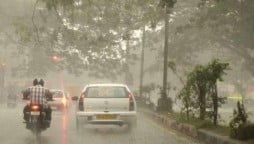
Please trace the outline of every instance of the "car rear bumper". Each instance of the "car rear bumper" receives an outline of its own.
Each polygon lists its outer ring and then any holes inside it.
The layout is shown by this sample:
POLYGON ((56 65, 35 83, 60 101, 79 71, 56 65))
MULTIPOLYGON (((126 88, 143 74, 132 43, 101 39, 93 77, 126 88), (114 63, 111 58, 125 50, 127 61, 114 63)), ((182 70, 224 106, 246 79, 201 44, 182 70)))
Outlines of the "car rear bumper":
POLYGON ((50 106, 52 110, 61 110, 68 107, 68 105, 64 105, 63 103, 49 103, 48 105, 50 106))
POLYGON ((115 125, 132 124, 136 124, 137 118, 136 114, 137 115, 135 111, 131 112, 77 112, 77 116, 76 114, 78 120, 82 120, 83 123, 94 124, 110 124, 115 125), (97 119, 98 114, 99 115, 112 115, 116 117, 113 119, 107 119, 103 120, 101 119, 97 119))

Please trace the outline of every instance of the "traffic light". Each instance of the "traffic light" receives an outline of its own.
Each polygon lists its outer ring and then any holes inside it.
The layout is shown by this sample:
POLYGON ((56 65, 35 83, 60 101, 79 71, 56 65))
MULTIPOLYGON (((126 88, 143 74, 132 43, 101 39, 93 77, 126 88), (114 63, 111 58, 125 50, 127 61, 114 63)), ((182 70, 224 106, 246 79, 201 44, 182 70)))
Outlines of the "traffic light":
POLYGON ((60 57, 56 55, 52 55, 51 58, 51 60, 55 63, 57 63, 61 61, 60 57))

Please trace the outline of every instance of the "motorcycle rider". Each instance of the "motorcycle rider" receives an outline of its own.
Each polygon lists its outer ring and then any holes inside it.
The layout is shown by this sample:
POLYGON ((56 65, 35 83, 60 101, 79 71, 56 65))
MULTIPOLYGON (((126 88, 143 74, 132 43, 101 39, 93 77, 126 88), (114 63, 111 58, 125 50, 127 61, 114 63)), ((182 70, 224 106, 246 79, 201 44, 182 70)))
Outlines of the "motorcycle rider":
POLYGON ((48 89, 44 87, 44 82, 42 78, 39 82, 38 79, 34 79, 33 84, 34 85, 28 88, 24 91, 23 92, 23 99, 30 100, 30 104, 26 105, 23 110, 24 115, 24 119, 27 123, 29 120, 30 105, 35 104, 36 104, 40 105, 43 109, 43 110, 46 114, 46 118, 45 116, 47 127, 50 127, 51 117, 51 110, 50 106, 47 105, 47 100, 52 100, 52 95, 48 89))

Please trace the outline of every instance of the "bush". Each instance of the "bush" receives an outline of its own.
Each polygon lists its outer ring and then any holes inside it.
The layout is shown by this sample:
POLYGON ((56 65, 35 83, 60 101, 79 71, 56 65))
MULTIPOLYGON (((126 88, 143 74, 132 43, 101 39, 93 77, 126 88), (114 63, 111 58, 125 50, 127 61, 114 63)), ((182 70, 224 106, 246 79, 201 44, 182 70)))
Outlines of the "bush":
POLYGON ((240 140, 245 140, 254 138, 254 124, 242 124, 244 125, 240 125, 237 132, 236 138, 240 140))
POLYGON ((254 124, 251 124, 247 122, 247 119, 248 117, 245 111, 244 105, 242 103, 241 105, 239 101, 237 103, 237 110, 234 110, 234 116, 229 125, 230 127, 230 136, 231 138, 235 138, 241 140, 245 140, 249 139, 254 138, 254 124))

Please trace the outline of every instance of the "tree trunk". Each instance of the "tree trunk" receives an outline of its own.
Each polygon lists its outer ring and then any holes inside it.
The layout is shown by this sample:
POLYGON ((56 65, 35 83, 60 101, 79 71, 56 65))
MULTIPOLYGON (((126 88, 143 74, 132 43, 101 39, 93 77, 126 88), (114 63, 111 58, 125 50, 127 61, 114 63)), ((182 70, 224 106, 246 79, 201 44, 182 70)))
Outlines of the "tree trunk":
POLYGON ((144 58, 145 50, 144 52, 145 46, 145 25, 143 28, 142 46, 141 57, 141 63, 140 78, 140 86, 139 91, 140 89, 139 95, 142 96, 143 94, 142 95, 143 89, 143 83, 144 69, 144 58))
POLYGON ((199 97, 200 107, 200 119, 203 120, 205 119, 206 109, 206 94, 205 90, 200 89, 199 97))
POLYGON ((168 16, 169 18, 168 12, 169 14, 169 9, 166 5, 165 12, 165 20, 164 18, 165 22, 165 38, 164 43, 165 41, 164 46, 164 63, 163 78, 163 85, 162 96, 166 96, 167 84, 167 76, 168 60, 168 41, 169 33, 168 35, 169 24, 169 20, 168 16))
POLYGON ((187 105, 186 113, 187 115, 187 120, 189 120, 189 111, 190 113, 189 105, 187 105))
POLYGON ((217 88, 217 84, 214 84, 213 89, 212 100, 213 98, 213 124, 216 125, 217 125, 217 121, 218 111, 218 95, 217 88))

